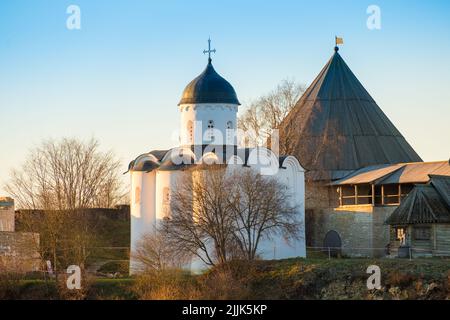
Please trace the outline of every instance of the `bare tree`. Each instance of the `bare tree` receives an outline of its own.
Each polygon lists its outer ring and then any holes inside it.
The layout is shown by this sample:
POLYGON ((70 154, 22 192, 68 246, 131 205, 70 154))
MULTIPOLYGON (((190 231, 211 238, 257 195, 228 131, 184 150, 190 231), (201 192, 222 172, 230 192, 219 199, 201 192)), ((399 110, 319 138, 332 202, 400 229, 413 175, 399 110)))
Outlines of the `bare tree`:
POLYGON ((44 258, 51 257, 56 271, 62 260, 83 265, 89 254, 89 246, 95 237, 86 209, 97 207, 111 207, 117 204, 123 194, 119 178, 120 163, 111 152, 101 152, 97 141, 93 139, 87 142, 65 138, 59 141, 52 140, 46 141, 31 151, 20 169, 16 169, 12 171, 10 180, 5 189, 16 201, 18 208, 28 210, 28 216, 21 217, 27 231, 40 233, 41 237, 41 251, 44 258))
POLYGON ((281 123, 293 108, 305 90, 304 86, 299 84, 292 80, 285 79, 279 84, 275 90, 257 99, 250 104, 239 118, 239 128, 246 132, 246 145, 252 147, 264 145, 271 136, 274 129, 277 129, 281 123))
POLYGON ((276 234, 283 234, 288 239, 296 237, 299 225, 297 218, 297 206, 291 206, 290 197, 286 195, 284 186, 271 177, 264 177, 248 169, 228 171, 222 166, 208 167, 208 171, 202 167, 191 172, 173 192, 171 196, 171 215, 163 225, 171 246, 176 250, 189 252, 200 259, 208 265, 221 265, 235 258, 250 260, 255 260, 262 239, 271 237, 276 234))
POLYGON ((163 271, 171 269, 178 269, 189 262, 191 255, 176 251, 171 245, 163 230, 156 230, 153 232, 149 233, 142 237, 138 243, 135 252, 133 252, 134 257, 139 263, 141 265, 142 271, 146 272, 153 271, 163 271))
POLYGON ((113 152, 99 152, 99 143, 93 139, 87 142, 65 138, 59 141, 51 140, 43 142, 40 146, 30 151, 29 155, 21 169, 12 171, 10 182, 6 185, 6 189, 14 198, 18 207, 22 209, 61 210, 70 210, 103 206, 110 207, 118 203, 122 195, 118 176, 121 163, 115 159, 113 152))
POLYGON ((235 189, 233 200, 231 204, 233 208, 235 220, 235 229, 234 234, 235 242, 238 246, 240 251, 245 258, 250 261, 256 258, 260 244, 262 239, 269 239, 276 235, 283 235, 286 240, 298 239, 298 231, 301 225, 298 219, 298 204, 293 203, 292 196, 286 192, 286 188, 282 184, 272 177, 263 176, 252 170, 244 170, 240 169, 235 171, 232 178, 235 189))
POLYGON ((222 166, 208 166, 208 171, 203 167, 192 171, 179 181, 177 188, 171 193, 171 208, 170 216, 164 224, 164 229, 172 246, 177 250, 188 252, 197 257, 206 264, 212 266, 225 263, 231 258, 232 252, 230 246, 233 240, 233 231, 234 227, 233 214, 228 197, 231 193, 232 187, 228 182, 222 166))

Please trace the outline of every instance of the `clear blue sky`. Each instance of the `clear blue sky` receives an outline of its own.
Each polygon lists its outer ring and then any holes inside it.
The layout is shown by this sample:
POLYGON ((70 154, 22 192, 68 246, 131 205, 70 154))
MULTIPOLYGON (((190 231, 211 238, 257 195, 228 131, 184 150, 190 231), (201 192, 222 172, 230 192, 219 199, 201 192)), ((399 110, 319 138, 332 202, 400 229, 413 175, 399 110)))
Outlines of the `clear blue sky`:
POLYGON ((450 154, 450 1, 377 0, 365 1, 318 1, 280 0, 260 1, 104 0, 2 0, 0 4, 0 187, 6 181, 10 169, 20 163, 30 148, 45 138, 71 136, 86 138, 93 136, 99 139, 104 149, 113 149, 122 160, 125 168, 129 160, 141 153, 158 148, 167 148, 174 145, 171 135, 178 124, 177 103, 186 84, 203 70, 207 59, 202 53, 209 35, 213 38, 213 46, 219 51, 214 57, 215 68, 233 84, 241 101, 245 103, 272 89, 284 78, 293 78, 307 85, 311 82, 332 54, 335 34, 344 37, 345 43, 340 52, 349 65, 381 107, 424 160, 446 160, 450 154), (382 29, 370 31, 366 26, 366 9, 371 3, 381 7, 382 29), (66 9, 71 3, 81 7, 81 30, 67 30, 66 25, 66 9))

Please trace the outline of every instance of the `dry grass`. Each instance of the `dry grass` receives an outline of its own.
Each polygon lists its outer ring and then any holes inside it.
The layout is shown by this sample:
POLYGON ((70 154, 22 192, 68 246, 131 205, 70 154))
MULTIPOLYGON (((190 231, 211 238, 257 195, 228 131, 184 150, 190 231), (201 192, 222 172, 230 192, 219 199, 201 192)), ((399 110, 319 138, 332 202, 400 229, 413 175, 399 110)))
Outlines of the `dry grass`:
POLYGON ((249 273, 249 269, 240 269, 240 272, 236 267, 226 266, 228 267, 217 268, 199 276, 195 276, 180 270, 175 269, 160 271, 151 271, 142 275, 137 278, 133 287, 133 292, 139 299, 148 300, 226 300, 249 299, 251 296, 251 291, 246 280, 241 276, 248 277, 249 273))
POLYGON ((136 278, 136 280, 132 290, 140 300, 187 300, 196 298, 196 293, 192 284, 192 277, 181 270, 174 269, 172 270, 150 271, 136 278))

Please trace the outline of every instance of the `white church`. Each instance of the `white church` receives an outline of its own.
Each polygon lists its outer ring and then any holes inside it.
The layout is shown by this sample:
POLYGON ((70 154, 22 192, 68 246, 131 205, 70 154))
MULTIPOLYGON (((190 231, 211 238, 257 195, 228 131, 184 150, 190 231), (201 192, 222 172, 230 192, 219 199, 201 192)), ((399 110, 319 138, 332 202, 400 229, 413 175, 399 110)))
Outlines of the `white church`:
MULTIPOLYGON (((304 170, 294 156, 280 156, 265 148, 242 148, 238 146, 237 129, 237 114, 240 104, 235 91, 231 84, 219 75, 212 65, 211 52, 216 52, 210 48, 204 53, 209 53, 208 63, 205 70, 187 85, 178 106, 180 114, 180 146, 167 150, 157 150, 142 154, 130 163, 129 170, 131 177, 131 240, 130 273, 136 273, 139 269, 139 262, 132 257, 142 236, 154 232, 154 227, 166 217, 170 216, 170 196, 180 178, 192 174, 192 170, 185 169, 201 164, 226 164, 228 169, 240 167, 244 170, 256 170, 263 175, 270 175, 285 185, 286 189, 279 192, 289 192, 292 200, 298 207, 298 219, 302 226, 299 231, 299 239, 288 243, 281 237, 263 241, 259 251, 259 256, 264 259, 280 259, 306 256, 304 220, 305 222, 305 189, 304 170)), ((192 270, 200 268, 194 261, 191 266, 192 270)))

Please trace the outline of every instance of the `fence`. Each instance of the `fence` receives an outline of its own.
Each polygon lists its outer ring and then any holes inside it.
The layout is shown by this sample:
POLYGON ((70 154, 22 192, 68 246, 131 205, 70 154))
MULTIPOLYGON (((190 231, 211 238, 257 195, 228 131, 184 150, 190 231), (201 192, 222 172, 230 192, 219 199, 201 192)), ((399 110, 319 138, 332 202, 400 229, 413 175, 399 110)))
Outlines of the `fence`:
POLYGON ((326 259, 347 258, 369 258, 373 257, 380 258, 406 258, 412 260, 416 258, 437 257, 446 257, 450 258, 450 250, 435 250, 406 246, 395 248, 383 247, 379 248, 375 247, 368 248, 364 247, 307 247, 307 258, 322 258, 326 259))
MULTIPOLYGON (((450 251, 442 250, 430 250, 414 247, 403 247, 390 249, 386 247, 382 248, 352 247, 316 247, 308 246, 306 249, 306 259, 322 259, 326 260, 339 259, 370 258, 377 258, 394 259, 399 258, 412 260, 416 258, 429 257, 445 257, 450 259, 450 251)), ((89 264, 85 270, 85 273, 95 276, 111 277, 115 277, 115 274, 106 272, 100 274, 98 271, 102 266, 108 263, 119 263, 128 264, 130 259, 104 259, 89 264)), ((32 272, 34 279, 47 279, 53 277, 54 273, 52 270, 53 266, 49 267, 43 263, 43 267, 38 271, 32 272)), ((104 250, 125 250, 129 253, 129 247, 94 247, 89 249, 104 250)), ((60 269, 57 273, 65 273, 65 270, 60 269)), ((280 257, 273 256, 274 259, 280 259, 280 257)), ((0 275, 2 272, 1 263, 0 265, 0 275)))

